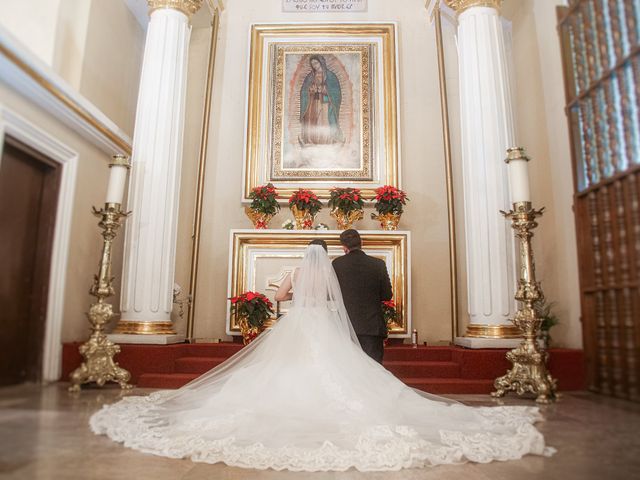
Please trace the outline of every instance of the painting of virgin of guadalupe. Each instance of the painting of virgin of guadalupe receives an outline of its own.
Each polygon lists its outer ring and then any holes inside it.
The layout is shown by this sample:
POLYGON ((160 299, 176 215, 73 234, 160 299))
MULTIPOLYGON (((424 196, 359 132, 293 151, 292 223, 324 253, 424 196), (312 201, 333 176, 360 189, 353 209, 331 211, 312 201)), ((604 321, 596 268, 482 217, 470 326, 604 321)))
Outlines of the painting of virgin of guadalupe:
POLYGON ((284 199, 299 188, 312 188, 321 199, 329 198, 331 188, 339 185, 359 188, 366 196, 373 196, 375 189, 383 185, 399 186, 400 176, 396 48, 396 25, 390 22, 355 23, 252 24, 250 31, 250 45, 247 81, 246 126, 244 140, 243 199, 248 202, 253 188, 269 183, 274 184, 284 199))
POLYGON ((324 55, 312 55, 309 59, 311 70, 305 77, 300 93, 300 118, 302 129, 301 134, 298 138, 301 146, 340 144, 344 143, 344 138, 339 123, 342 94, 340 83, 335 73, 328 69, 324 55))
POLYGON ((370 109, 371 99, 369 60, 370 46, 327 46, 323 48, 292 45, 274 48, 276 72, 282 72, 282 79, 276 77, 274 104, 283 106, 276 110, 272 141, 272 180, 296 178, 336 180, 370 180, 373 168, 370 136, 372 121, 370 109))

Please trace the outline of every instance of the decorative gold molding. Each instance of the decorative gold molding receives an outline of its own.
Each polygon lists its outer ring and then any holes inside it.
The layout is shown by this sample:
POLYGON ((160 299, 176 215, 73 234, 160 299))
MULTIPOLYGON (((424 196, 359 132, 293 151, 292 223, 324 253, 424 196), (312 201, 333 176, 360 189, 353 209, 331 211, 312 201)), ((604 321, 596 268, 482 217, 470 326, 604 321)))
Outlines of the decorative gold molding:
POLYGON ((494 8, 499 11, 502 4, 503 0, 445 0, 446 5, 454 10, 459 15, 464 11, 470 8, 475 7, 485 7, 494 8))
POLYGON ((180 11, 188 17, 190 17, 198 11, 202 5, 203 0, 147 0, 149 7, 149 14, 158 9, 172 9, 180 11))
POLYGON ((209 46, 209 53, 201 134, 199 156, 196 193, 195 200, 191 256, 189 282, 189 296, 192 302, 188 303, 186 337, 190 343, 194 338, 194 332, 198 271, 203 211, 204 185, 209 139, 209 130, 212 102, 213 80, 215 68, 216 51, 220 17, 220 10, 215 9, 211 20, 211 34, 209 46))
POLYGON ((446 178, 448 231, 450 282, 451 334, 452 342, 458 335, 458 283, 457 260, 457 248, 454 188, 449 113, 445 61, 440 4, 439 0, 434 9, 434 22, 436 30, 436 45, 437 49, 441 114, 443 129, 444 154, 446 178))
POLYGON ((93 127, 98 132, 118 147, 127 155, 131 155, 131 145, 117 135, 107 126, 99 120, 94 117, 94 115, 81 106, 78 102, 69 96, 26 62, 19 55, 4 44, 0 43, 0 55, 4 56, 26 75, 42 88, 54 97, 63 105, 70 110, 85 122, 93 127))
MULTIPOLYGON (((368 37, 375 37, 382 40, 382 64, 377 67, 382 70, 383 82, 380 86, 384 113, 380 121, 384 126, 384 140, 386 156, 379 159, 380 164, 385 163, 385 176, 377 181, 363 181, 358 183, 372 185, 361 189, 363 196, 373 196, 375 187, 386 184, 400 186, 399 163, 399 124, 397 100, 396 70, 397 66, 396 51, 396 29, 394 23, 380 23, 306 24, 254 24, 251 29, 247 121, 245 147, 245 165, 243 197, 247 201, 252 188, 268 181, 259 175, 264 167, 261 149, 266 137, 261 120, 265 115, 266 102, 263 96, 263 84, 271 74, 263 63, 266 46, 265 39, 295 38, 298 43, 316 42, 318 37, 328 39, 350 37, 356 42, 368 37)), ((317 194, 322 200, 330 197, 329 181, 315 180, 304 181, 317 194)), ((287 198, 296 190, 300 179, 292 179, 288 182, 280 181, 274 182, 282 198, 287 198)))
POLYGON ((112 156, 112 160, 109 165, 109 169, 113 166, 123 166, 127 168, 127 169, 131 169, 131 165, 130 158, 129 156, 120 154, 117 154, 112 156))
POLYGON ((166 322, 124 321, 120 321, 112 333, 115 334, 129 334, 152 335, 150 334, 159 335, 175 335, 176 333, 174 328, 172 322, 166 322))
POLYGON ((526 154, 524 148, 520 147, 513 147, 507 149, 507 156, 504 160, 507 164, 514 160, 521 160, 530 161, 530 158, 526 154))
MULTIPOLYGON (((330 253, 341 248, 339 240, 340 231, 297 230, 293 231, 271 230, 231 230, 231 238, 230 275, 228 297, 234 297, 248 290, 253 290, 258 288, 246 274, 250 271, 257 271, 249 268, 249 252, 255 248, 259 249, 262 257, 273 257, 302 258, 305 248, 312 239, 322 239, 328 244, 330 253)), ((411 284, 410 273, 410 233, 403 231, 390 232, 361 230, 364 251, 390 251, 392 266, 390 274, 394 297, 399 314, 398 322, 392 325, 389 334, 408 337, 411 331, 409 301, 411 284)), ((238 319, 233 315, 228 315, 227 332, 240 333, 238 319)))
POLYGON ((479 338, 505 339, 512 338, 518 338, 522 337, 522 333, 520 329, 514 325, 510 324, 504 325, 474 324, 467 325, 466 337, 479 338))

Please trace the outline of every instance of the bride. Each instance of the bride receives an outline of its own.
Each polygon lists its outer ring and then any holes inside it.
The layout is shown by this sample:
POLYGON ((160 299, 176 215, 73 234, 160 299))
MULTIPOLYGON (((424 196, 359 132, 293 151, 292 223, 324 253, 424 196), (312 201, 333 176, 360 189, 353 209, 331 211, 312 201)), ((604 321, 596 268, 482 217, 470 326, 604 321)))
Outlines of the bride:
POLYGON ((321 245, 308 245, 301 267, 295 274, 292 307, 272 328, 225 362, 178 390, 157 392, 145 397, 128 397, 95 413, 90 420, 91 429, 131 448, 161 456, 250 468, 301 471, 343 471, 353 467, 361 471, 380 471, 473 461, 481 463, 517 459, 527 454, 551 455, 554 450, 545 446, 543 436, 533 425, 541 417, 535 407, 473 407, 410 389, 361 350, 345 309, 337 279, 326 251, 321 245))

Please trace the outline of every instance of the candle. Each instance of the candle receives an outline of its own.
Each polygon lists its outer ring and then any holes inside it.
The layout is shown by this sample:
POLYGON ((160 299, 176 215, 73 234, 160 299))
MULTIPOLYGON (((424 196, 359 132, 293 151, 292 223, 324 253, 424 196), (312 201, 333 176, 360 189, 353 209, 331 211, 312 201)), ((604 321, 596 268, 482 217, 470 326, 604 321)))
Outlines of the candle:
POLYGON ((113 163, 109 164, 110 170, 110 174, 106 198, 106 203, 112 203, 121 204, 123 199, 127 175, 129 167, 128 157, 121 155, 115 155, 113 163))
POLYGON ((520 147, 507 149, 507 157, 505 161, 508 165, 509 183, 510 185, 511 203, 527 202, 531 202, 528 171, 528 164, 529 158, 524 154, 524 149, 520 147))

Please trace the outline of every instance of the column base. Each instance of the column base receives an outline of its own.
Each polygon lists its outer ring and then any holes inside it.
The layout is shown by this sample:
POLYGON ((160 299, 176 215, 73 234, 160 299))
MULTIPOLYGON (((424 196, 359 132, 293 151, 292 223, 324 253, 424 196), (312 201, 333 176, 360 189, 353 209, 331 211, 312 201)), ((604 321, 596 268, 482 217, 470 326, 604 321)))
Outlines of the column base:
POLYGON ((186 337, 184 335, 174 334, 127 334, 113 333, 106 336, 112 342, 116 344, 144 344, 165 345, 185 342, 186 337))

